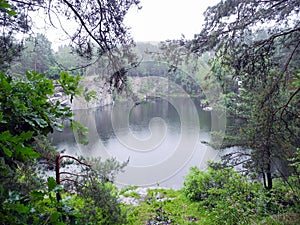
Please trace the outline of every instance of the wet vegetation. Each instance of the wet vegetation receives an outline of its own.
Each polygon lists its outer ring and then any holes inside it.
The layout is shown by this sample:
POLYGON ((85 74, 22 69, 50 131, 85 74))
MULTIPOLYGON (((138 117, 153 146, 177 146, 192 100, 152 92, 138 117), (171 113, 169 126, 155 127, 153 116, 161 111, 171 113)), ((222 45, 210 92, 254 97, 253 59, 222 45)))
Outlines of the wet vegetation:
MULTIPOLYGON (((226 0, 206 9, 204 27, 193 39, 169 40, 156 45, 140 43, 133 49, 133 41, 123 23, 125 15, 132 6, 141 6, 138 0, 118 1, 68 1, 28 1, 0 0, 0 25, 3 29, 0 38, 0 196, 0 224, 206 224, 300 224, 300 96, 300 57, 300 28, 299 24, 300 2, 296 0, 235 0, 226 0), (126 162, 121 163, 113 159, 104 161, 66 155, 63 151, 55 148, 49 140, 49 135, 55 130, 62 130, 66 121, 77 134, 82 144, 86 144, 87 129, 73 119, 71 107, 49 100, 55 93, 55 89, 58 85, 71 104, 76 96, 82 96, 88 101, 96 97, 94 92, 80 86, 80 80, 95 74, 106 81, 107 87, 115 95, 125 93, 132 96, 133 88, 129 78, 149 76, 155 74, 175 83, 200 104, 206 103, 214 110, 226 111, 228 119, 226 133, 222 130, 213 132, 210 145, 220 150, 237 145, 239 150, 224 154, 220 162, 210 162, 206 171, 193 167, 185 178, 182 190, 175 190, 156 187, 145 190, 145 194, 138 193, 137 187, 117 188, 114 183, 115 174, 126 169, 126 162), (61 46, 55 53, 51 48, 51 43, 44 34, 29 35, 32 30, 31 14, 42 9, 52 24, 52 18, 62 16, 75 22, 74 30, 69 34, 71 46, 61 46), (221 88, 215 101, 204 93, 208 90, 214 90, 215 85, 221 88), (28 34, 28 38, 21 41, 15 38, 18 33, 28 34), (141 55, 149 60, 144 63, 139 62, 141 55), (225 137, 221 145, 216 144, 221 137, 225 137), (151 60, 162 61, 167 63, 155 63, 151 60), (122 46, 122 51, 115 50, 122 46), (127 203, 126 198, 132 199, 127 203)), ((146 95, 149 85, 141 93, 146 95)))

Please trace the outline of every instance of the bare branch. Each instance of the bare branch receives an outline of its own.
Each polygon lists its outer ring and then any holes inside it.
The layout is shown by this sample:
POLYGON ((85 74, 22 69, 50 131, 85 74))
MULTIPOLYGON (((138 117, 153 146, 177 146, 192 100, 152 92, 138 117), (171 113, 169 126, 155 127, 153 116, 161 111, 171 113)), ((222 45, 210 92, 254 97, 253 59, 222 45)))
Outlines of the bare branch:
POLYGON ((286 104, 279 108, 276 113, 282 109, 282 111, 280 116, 282 119, 283 115, 283 114, 286 109, 295 96, 300 92, 300 88, 299 86, 296 90, 290 97, 286 103, 286 104))

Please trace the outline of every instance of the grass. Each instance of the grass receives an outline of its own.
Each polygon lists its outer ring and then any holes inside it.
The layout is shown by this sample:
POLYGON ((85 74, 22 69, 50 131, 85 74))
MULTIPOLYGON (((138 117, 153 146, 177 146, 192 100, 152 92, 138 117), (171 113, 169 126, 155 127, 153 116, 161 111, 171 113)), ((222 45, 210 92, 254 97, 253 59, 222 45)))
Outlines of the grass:
POLYGON ((177 191, 170 189, 150 189, 148 193, 143 202, 138 206, 126 205, 122 205, 127 212, 128 225, 129 224, 133 225, 150 224, 207 224, 209 219, 205 215, 206 212, 200 207, 199 203, 193 202, 187 199, 181 191, 177 191))
MULTIPOLYGON (((217 217, 218 217, 218 213, 211 213, 200 203, 189 200, 184 194, 182 190, 164 189, 149 189, 146 197, 143 200, 136 192, 132 191, 128 193, 128 196, 141 200, 139 206, 127 205, 123 204, 122 207, 127 213, 128 224, 133 225, 167 224, 190 225, 214 225, 217 217)), ((277 215, 268 215, 264 217, 255 216, 248 221, 252 221, 245 224, 262 225, 295 225, 300 224, 300 214, 292 213, 284 213, 277 215)), ((135 190, 137 187, 132 187, 127 190, 135 190)), ((126 191, 123 191, 123 195, 126 196, 126 191)), ((223 224, 228 224, 225 220, 223 224)), ((241 220, 241 224, 244 224, 241 220)))

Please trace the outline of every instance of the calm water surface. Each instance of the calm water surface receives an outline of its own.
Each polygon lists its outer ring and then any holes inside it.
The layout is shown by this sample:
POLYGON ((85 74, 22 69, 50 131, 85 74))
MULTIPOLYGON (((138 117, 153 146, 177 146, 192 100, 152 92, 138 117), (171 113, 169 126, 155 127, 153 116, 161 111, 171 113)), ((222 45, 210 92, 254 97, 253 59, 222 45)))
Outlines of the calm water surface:
POLYGON ((66 128, 63 133, 54 133, 54 143, 61 149, 66 149, 68 154, 77 155, 82 155, 92 157, 100 157, 104 160, 108 158, 113 157, 122 162, 129 159, 129 163, 124 172, 117 177, 117 183, 121 185, 132 185, 149 186, 158 185, 177 189, 183 187, 183 181, 191 166, 196 166, 204 168, 206 160, 215 159, 219 152, 202 143, 210 141, 210 131, 219 126, 218 117, 214 116, 212 112, 203 111, 189 99, 173 98, 171 99, 159 99, 148 101, 138 105, 129 102, 123 103, 117 103, 113 105, 97 109, 81 110, 74 111, 76 120, 89 128, 89 145, 83 145, 77 144, 77 137, 73 132, 66 128))

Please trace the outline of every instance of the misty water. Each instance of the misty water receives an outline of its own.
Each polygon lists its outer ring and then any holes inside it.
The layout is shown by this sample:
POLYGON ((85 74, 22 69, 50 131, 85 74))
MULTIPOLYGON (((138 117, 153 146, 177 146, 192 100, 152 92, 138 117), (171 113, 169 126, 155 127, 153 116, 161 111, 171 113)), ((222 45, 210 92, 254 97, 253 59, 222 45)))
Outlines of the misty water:
POLYGON ((194 103, 191 99, 183 98, 158 98, 137 105, 132 102, 120 102, 109 106, 93 109, 78 110, 74 111, 75 119, 81 123, 89 129, 88 137, 89 141, 88 145, 84 145, 78 144, 78 136, 67 128, 61 133, 55 133, 53 137, 55 143, 59 149, 66 149, 66 153, 73 155, 81 155, 91 157, 101 157, 102 160, 113 157, 119 161, 123 162, 129 159, 129 163, 125 168, 125 172, 118 175, 116 183, 120 185, 159 186, 179 189, 183 186, 183 181, 191 166, 196 166, 205 169, 207 160, 215 160, 218 156, 219 152, 203 142, 210 142, 210 131, 219 129, 225 121, 219 121, 220 117, 213 112, 201 110, 200 105, 194 103))

